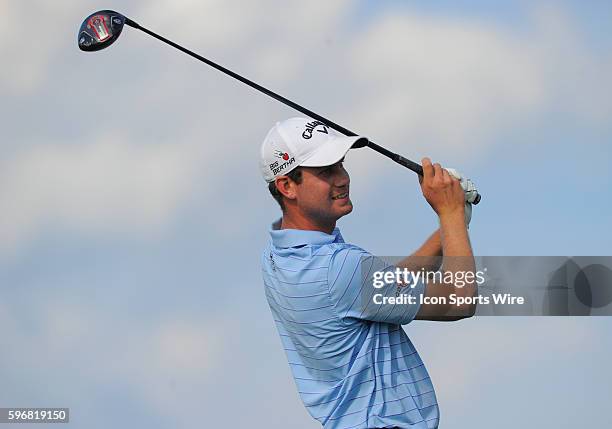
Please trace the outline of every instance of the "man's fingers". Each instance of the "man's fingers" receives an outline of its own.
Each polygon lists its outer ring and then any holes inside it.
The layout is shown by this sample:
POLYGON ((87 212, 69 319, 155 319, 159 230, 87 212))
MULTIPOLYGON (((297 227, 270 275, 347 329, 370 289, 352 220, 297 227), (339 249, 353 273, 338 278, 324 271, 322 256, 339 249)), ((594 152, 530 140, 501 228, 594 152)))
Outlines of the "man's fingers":
POLYGON ((439 163, 435 163, 433 166, 434 172, 434 176, 439 179, 443 179, 443 173, 441 165, 439 163))
POLYGON ((457 189, 457 191, 461 191, 461 192, 465 193, 465 192, 459 180, 453 177, 449 178, 452 182, 453 187, 457 189))
POLYGON ((462 179, 462 174, 455 169, 451 168, 445 168, 448 172, 450 176, 455 178, 461 181, 462 179))
POLYGON ((449 185, 451 184, 453 179, 451 177, 447 170, 442 168, 442 175, 443 183, 449 185))
POLYGON ((434 170, 430 159, 426 157, 422 159, 423 177, 426 178, 432 178, 434 175, 434 170))

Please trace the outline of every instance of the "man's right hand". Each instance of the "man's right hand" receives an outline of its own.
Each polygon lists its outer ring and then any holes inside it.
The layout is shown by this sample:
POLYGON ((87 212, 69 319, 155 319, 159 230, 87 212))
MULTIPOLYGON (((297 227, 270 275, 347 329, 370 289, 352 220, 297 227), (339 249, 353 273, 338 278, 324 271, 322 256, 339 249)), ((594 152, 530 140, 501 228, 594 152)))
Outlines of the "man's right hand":
POLYGON ((465 193, 461 186, 460 181, 453 177, 438 163, 432 164, 430 158, 422 158, 423 175, 420 179, 420 183, 423 195, 427 201, 440 218, 457 214, 463 218, 465 211, 465 193))
MULTIPOLYGON (((422 162, 423 176, 420 180, 423 194, 425 198, 438 215, 440 223, 440 236, 443 258, 441 272, 446 273, 452 273, 451 278, 459 279, 459 273, 463 279, 467 272, 475 272, 475 264, 464 217, 465 213, 465 193, 458 179, 453 177, 437 163, 433 165, 428 158, 424 158, 422 162)), ((471 317, 475 311, 477 305, 467 300, 465 305, 456 305, 422 304, 415 319, 426 320, 456 320, 467 317, 471 317)), ((477 294, 477 284, 473 281, 462 284, 431 281, 427 280, 425 295, 433 297, 445 297, 444 302, 450 303, 450 296, 454 294, 458 297, 471 298, 477 294)))

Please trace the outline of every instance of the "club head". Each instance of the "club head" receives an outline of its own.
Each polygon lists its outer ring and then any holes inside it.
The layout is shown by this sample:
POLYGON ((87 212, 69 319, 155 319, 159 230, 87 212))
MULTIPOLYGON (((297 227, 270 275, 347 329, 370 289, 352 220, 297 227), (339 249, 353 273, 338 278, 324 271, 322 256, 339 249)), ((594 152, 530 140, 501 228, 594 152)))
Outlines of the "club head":
POLYGON ((80 27, 78 35, 78 45, 81 50, 86 51, 95 51, 103 49, 111 45, 120 35, 126 21, 126 17, 116 12, 109 10, 103 10, 94 13, 86 18, 80 27))

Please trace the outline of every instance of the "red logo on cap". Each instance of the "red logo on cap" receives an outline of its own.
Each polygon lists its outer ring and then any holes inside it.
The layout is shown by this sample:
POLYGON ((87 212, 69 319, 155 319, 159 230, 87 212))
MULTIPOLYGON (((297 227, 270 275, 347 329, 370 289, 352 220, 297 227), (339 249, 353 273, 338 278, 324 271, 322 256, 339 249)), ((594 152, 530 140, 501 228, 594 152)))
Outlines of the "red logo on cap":
POLYGON ((275 156, 282 159, 286 161, 289 160, 289 154, 285 152, 279 151, 275 151, 275 156))

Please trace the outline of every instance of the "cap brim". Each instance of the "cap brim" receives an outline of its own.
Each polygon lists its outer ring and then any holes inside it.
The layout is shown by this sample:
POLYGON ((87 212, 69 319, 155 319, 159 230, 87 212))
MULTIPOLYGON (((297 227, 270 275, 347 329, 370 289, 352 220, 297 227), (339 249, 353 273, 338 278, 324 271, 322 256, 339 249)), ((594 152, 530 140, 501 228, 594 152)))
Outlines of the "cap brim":
POLYGON ((334 139, 327 144, 324 145, 310 157, 302 162, 299 166, 310 167, 321 167, 334 164, 341 160, 352 147, 364 147, 368 140, 365 137, 355 136, 353 137, 339 137, 334 139))

